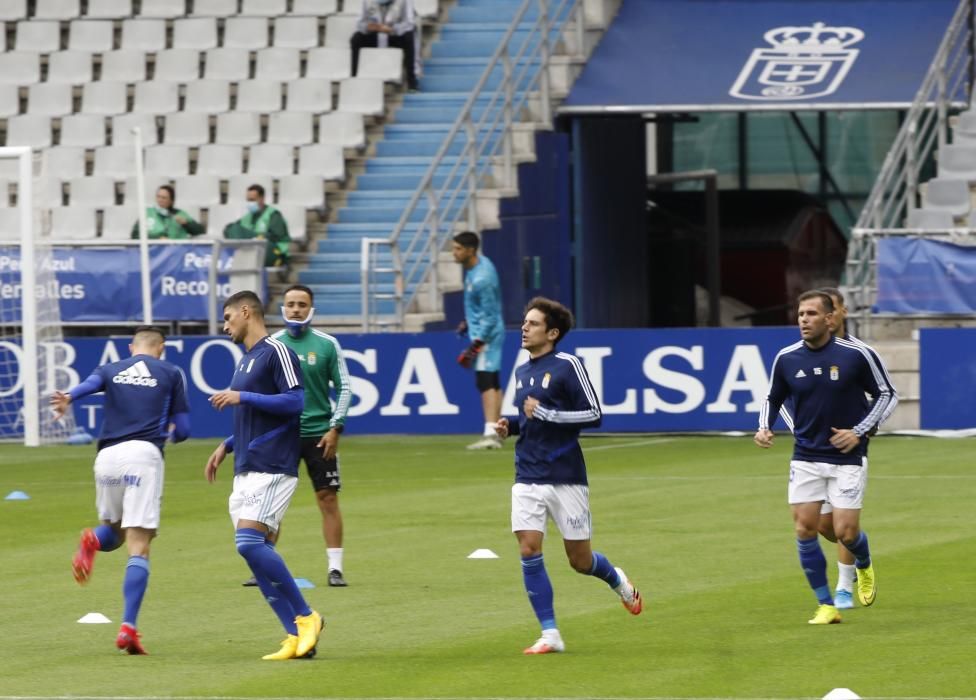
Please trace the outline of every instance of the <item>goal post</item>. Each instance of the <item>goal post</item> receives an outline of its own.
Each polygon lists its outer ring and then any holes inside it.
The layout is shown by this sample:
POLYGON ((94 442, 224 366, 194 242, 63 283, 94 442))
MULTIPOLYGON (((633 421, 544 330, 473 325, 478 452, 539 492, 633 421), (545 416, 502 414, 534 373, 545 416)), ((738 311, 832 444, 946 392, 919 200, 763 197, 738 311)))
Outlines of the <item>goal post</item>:
MULTIPOLYGON (((5 262, 0 268, 0 439, 22 441, 27 447, 63 441, 75 430, 74 418, 70 412, 60 421, 55 421, 46 401, 46 393, 62 387, 47 386, 57 380, 51 364, 56 364, 57 346, 64 344, 58 296, 51 291, 56 288, 52 250, 47 238, 43 202, 37 201, 33 185, 35 151, 29 147, 0 147, 0 165, 4 171, 16 174, 17 196, 16 215, 5 219, 4 225, 8 230, 0 231, 0 257, 5 262), (19 235, 11 235, 10 226, 19 228, 19 235), (8 167, 11 161, 16 162, 16 168, 8 167)), ((0 196, 7 197, 8 192, 0 191, 0 196)))

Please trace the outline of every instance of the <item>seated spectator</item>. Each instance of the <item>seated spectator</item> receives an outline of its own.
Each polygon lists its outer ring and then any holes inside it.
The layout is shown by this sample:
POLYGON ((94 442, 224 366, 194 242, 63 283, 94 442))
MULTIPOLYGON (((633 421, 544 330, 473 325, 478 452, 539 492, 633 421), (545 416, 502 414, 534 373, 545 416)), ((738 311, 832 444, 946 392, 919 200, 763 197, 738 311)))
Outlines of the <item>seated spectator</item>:
MULTIPOLYGON (((170 240, 185 239, 205 233, 205 228, 184 211, 175 208, 175 193, 174 188, 168 185, 161 185, 156 193, 156 206, 146 208, 147 238, 154 240, 170 240)), ((133 225, 131 238, 139 239, 139 221, 133 225)))
POLYGON ((415 92, 418 88, 415 59, 415 14, 411 0, 362 0, 362 7, 356 33, 352 36, 350 41, 352 52, 352 76, 357 75, 359 52, 362 47, 379 47, 381 35, 385 35, 387 44, 392 47, 403 49, 403 63, 407 78, 408 89, 415 92))
POLYGON ((224 230, 224 237, 228 239, 267 239, 265 267, 287 266, 290 257, 289 248, 290 237, 287 225, 281 213, 275 208, 265 203, 265 190, 261 185, 253 184, 246 191, 247 213, 240 219, 227 225, 224 230))

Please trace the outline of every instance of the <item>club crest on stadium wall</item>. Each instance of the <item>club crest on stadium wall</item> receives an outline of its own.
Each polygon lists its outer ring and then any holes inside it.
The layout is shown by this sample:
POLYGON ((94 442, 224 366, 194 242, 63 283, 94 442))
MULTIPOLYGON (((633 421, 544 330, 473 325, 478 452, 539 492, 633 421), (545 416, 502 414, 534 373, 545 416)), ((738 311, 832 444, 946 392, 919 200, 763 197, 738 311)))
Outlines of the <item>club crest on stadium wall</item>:
POLYGON ((734 97, 742 99, 775 101, 817 98, 832 94, 838 89, 857 58, 860 50, 850 47, 864 38, 864 31, 853 27, 828 27, 822 22, 816 22, 810 27, 777 27, 766 32, 763 37, 772 47, 757 48, 753 51, 729 92, 734 97))

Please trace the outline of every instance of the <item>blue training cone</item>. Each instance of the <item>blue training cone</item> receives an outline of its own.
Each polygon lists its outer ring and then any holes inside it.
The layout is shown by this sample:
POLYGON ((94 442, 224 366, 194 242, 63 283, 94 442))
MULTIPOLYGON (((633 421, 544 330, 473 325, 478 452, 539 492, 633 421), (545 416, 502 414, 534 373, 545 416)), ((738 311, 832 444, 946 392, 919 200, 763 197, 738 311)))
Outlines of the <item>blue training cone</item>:
POLYGON ((21 491, 13 491, 5 497, 5 500, 11 501, 22 500, 30 500, 30 497, 25 492, 21 491))

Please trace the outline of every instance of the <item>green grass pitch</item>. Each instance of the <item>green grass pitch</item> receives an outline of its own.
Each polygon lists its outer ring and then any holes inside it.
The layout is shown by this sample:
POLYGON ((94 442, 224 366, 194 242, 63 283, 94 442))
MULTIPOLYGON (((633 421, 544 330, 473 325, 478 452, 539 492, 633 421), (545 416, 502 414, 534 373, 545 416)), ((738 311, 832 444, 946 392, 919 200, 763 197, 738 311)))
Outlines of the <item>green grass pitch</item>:
MULTIPOLYGON (((280 550, 294 575, 318 584, 305 594, 328 622, 315 660, 263 663, 284 635, 257 590, 239 585, 250 574, 236 552, 226 506, 233 469, 226 462, 215 485, 206 484, 202 469, 215 441, 193 441, 168 448, 162 531, 152 550, 152 575, 139 623, 150 657, 123 657, 113 647, 121 610, 124 552, 98 554, 92 582, 81 588, 71 578, 70 561, 81 528, 94 523, 93 447, 0 448, 0 496, 23 489, 31 500, 0 502, 0 696, 464 698, 820 698, 833 688, 848 687, 863 697, 975 697, 976 539, 972 506, 976 487, 976 441, 886 437, 874 441, 863 524, 870 536, 880 588, 875 606, 846 612, 841 626, 813 627, 805 623, 817 606, 798 565, 785 490, 791 439, 781 434, 773 450, 757 450, 749 437, 586 437, 596 548, 628 572, 646 597, 642 616, 629 616, 603 582, 571 572, 558 540, 548 542, 546 558, 567 653, 533 658, 520 654, 539 634, 522 586, 519 559, 509 524, 512 448, 477 454, 464 451, 465 437, 347 436, 342 441, 347 589, 327 588, 320 518, 305 474, 285 520, 280 550), (76 624, 88 612, 103 612, 111 625, 76 624), (499 559, 469 560, 467 555, 479 547, 494 550, 499 559)), ((836 580, 835 547, 825 543, 831 581, 836 580)))

